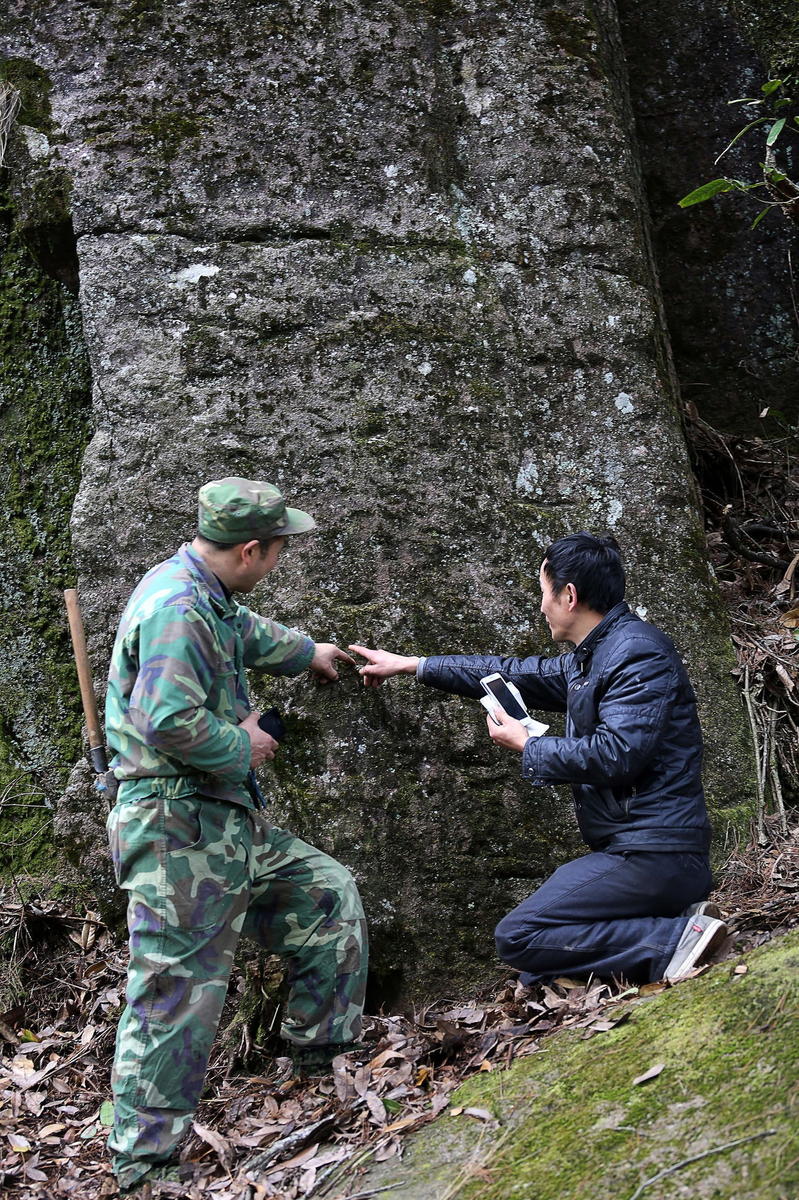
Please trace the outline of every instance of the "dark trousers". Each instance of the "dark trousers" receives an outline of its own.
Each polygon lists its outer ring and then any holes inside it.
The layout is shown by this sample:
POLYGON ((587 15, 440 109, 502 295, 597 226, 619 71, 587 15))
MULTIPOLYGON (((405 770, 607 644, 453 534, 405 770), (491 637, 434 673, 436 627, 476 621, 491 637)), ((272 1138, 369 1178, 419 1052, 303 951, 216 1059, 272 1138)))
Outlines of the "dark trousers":
POLYGON ((661 979, 685 926, 685 918, 678 915, 689 905, 706 897, 713 884, 707 856, 698 853, 634 851, 621 853, 593 852, 560 867, 541 887, 500 922, 496 930, 497 951, 503 961, 521 970, 523 984, 560 975, 614 977, 638 983, 661 979))

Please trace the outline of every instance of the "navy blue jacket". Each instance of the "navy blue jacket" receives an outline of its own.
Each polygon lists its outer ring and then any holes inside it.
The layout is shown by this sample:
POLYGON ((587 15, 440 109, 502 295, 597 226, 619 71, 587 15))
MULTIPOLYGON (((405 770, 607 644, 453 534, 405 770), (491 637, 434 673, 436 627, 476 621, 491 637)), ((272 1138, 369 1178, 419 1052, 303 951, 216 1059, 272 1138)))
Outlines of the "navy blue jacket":
POLYGON ((419 680, 440 689, 476 698, 484 695, 479 678, 497 671, 517 686, 530 709, 566 713, 565 736, 529 738, 522 753, 522 776, 535 785, 571 783, 580 831, 591 849, 637 849, 706 852, 710 836, 701 778, 702 740, 693 689, 670 637, 632 613, 625 602, 613 607, 573 652, 551 657, 533 656, 524 659, 457 655, 427 657, 420 666, 419 680))

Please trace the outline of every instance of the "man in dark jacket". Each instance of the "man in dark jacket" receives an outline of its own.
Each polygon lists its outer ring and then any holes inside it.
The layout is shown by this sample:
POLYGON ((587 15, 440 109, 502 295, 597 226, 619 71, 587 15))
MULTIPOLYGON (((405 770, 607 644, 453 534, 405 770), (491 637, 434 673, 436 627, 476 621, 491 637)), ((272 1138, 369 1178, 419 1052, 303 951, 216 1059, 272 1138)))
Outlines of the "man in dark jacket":
POLYGON ((523 983, 563 974, 613 976, 635 981, 683 978, 710 956, 727 934, 714 906, 701 901, 713 886, 708 857, 710 834, 701 779, 702 740, 694 693, 672 640, 631 612, 624 600, 625 576, 616 539, 579 533, 562 538, 548 548, 540 570, 541 608, 555 642, 574 642, 575 650, 561 656, 517 658, 453 655, 417 658, 352 645, 369 663, 360 670, 367 686, 399 673, 415 674, 424 684, 478 699, 484 694, 479 680, 495 671, 517 686, 529 708, 566 713, 565 736, 531 736, 523 725, 499 709, 498 724, 488 717, 488 732, 499 745, 522 753, 522 776, 534 786, 571 783, 580 830, 591 852, 565 865, 498 924, 496 934, 499 957, 521 970, 523 983))

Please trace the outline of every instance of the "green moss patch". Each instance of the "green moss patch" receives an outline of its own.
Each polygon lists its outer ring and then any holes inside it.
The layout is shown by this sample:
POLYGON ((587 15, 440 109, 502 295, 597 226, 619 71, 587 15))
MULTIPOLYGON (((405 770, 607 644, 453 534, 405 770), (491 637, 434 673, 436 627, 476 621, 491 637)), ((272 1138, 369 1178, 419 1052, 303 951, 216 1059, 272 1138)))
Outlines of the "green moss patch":
POLYGON ((11 58, 0 61, 0 81, 13 85, 20 92, 20 107, 17 118, 18 123, 32 127, 46 133, 51 133, 53 129, 50 101, 51 83, 44 69, 33 62, 22 58, 11 58))
MULTIPOLYGON (((0 461, 4 499, 0 517, 0 796, 0 876, 12 868, 18 874, 42 874, 54 860, 51 810, 41 805, 54 802, 73 762, 80 754, 80 710, 76 677, 63 611, 62 590, 75 582, 68 520, 80 477, 81 458, 90 433, 90 377, 77 298, 61 277, 63 264, 74 257, 74 239, 66 213, 66 199, 57 174, 43 172, 27 217, 23 219, 2 187, 6 181, 0 172, 0 461)), ((28 72, 26 100, 30 122, 46 126, 47 82, 28 72)), ((5 63, 7 76, 21 85, 24 79, 5 63)))
POLYGON ((602 74, 598 62, 597 46, 598 38, 597 30, 583 13, 577 14, 553 6, 544 12, 542 18, 552 42, 562 50, 569 58, 581 60, 586 65, 593 76, 598 78, 602 74))
POLYGON ((708 974, 631 1005, 628 1019, 608 1033, 565 1032, 543 1041, 540 1052, 506 1070, 476 1076, 454 1094, 452 1106, 478 1108, 495 1114, 494 1124, 465 1115, 443 1117, 418 1137, 400 1167, 385 1164, 371 1172, 369 1186, 401 1181, 391 1196, 402 1200, 556 1200, 631 1200, 647 1180, 654 1180, 639 1192, 645 1200, 714 1197, 727 1200, 780 1200, 799 1195, 799 1040, 796 1035, 799 992, 799 931, 755 950, 746 960, 744 974, 735 974, 735 962, 720 964, 708 974), (660 1063, 663 1069, 646 1083, 633 1081, 660 1063))
POLYGON ((159 149, 164 160, 170 162, 176 158, 183 144, 189 141, 196 142, 201 136, 204 123, 193 113, 174 111, 160 113, 151 119, 140 124, 139 129, 144 138, 151 140, 155 147, 159 149))
POLYGON ((799 7, 794 0, 734 0, 734 9, 745 32, 767 64, 770 77, 781 77, 794 76, 799 68, 799 7))

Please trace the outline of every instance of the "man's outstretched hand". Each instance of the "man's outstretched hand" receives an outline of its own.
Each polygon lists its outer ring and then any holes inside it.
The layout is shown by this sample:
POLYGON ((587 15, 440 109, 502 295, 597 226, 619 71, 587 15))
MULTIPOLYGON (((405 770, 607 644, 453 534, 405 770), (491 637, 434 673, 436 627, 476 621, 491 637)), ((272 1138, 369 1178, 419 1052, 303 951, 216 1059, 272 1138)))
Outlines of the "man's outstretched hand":
POLYGON ((335 644, 329 643, 316 643, 314 656, 308 668, 324 682, 337 680, 339 676, 334 664, 338 660, 347 662, 354 666, 355 662, 348 654, 335 644))
POLYGON ((497 725, 491 715, 487 716, 487 728, 492 739, 498 744, 506 748, 519 751, 523 750, 526 743, 531 735, 522 723, 508 715, 501 707, 497 706, 494 711, 494 715, 501 724, 497 725))
POLYGON ((373 649, 360 645, 349 645, 349 649, 368 660, 367 665, 360 668, 359 673, 363 679, 364 685, 368 687, 375 687, 380 685, 383 680, 402 673, 409 674, 415 674, 419 663, 419 657, 403 656, 378 649, 373 649))

